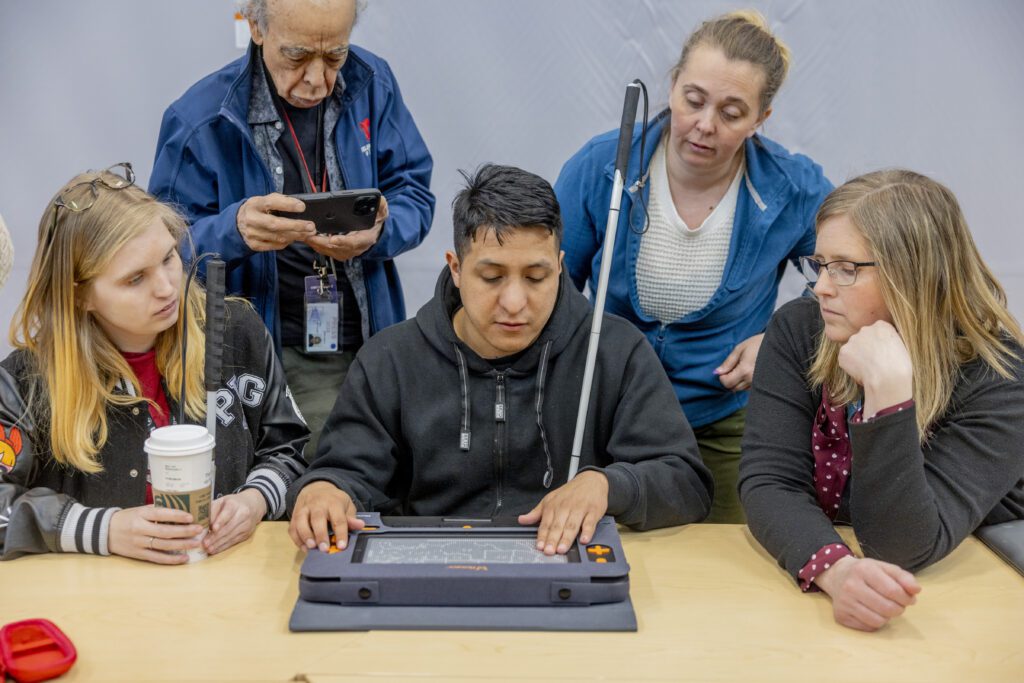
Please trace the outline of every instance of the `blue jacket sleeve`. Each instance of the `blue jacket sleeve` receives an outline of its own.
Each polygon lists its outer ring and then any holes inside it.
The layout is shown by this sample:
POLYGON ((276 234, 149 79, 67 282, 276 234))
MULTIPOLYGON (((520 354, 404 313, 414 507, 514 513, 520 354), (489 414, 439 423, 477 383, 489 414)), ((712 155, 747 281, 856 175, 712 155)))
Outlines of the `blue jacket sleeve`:
POLYGON ((816 239, 816 214, 825 197, 835 188, 824 174, 821 166, 805 157, 808 165, 802 184, 800 196, 800 205, 798 217, 803 228, 802 236, 792 251, 786 257, 799 269, 799 257, 814 254, 816 239))
POLYGON ((591 173, 596 171, 588 161, 592 147, 589 143, 564 164, 554 187, 561 209, 564 229, 562 247, 565 253, 564 264, 575 286, 582 291, 591 276, 591 264, 600 247, 598 228, 593 215, 588 206, 588 200, 595 185, 591 173))
POLYGON ((419 245, 430 231, 436 199, 429 189, 432 170, 432 158, 401 95, 398 85, 387 65, 383 63, 376 77, 390 87, 382 88, 383 103, 378 110, 379 114, 375 122, 376 130, 372 137, 376 142, 376 154, 378 186, 387 199, 389 211, 380 239, 361 258, 375 260, 388 260, 419 245))
POLYGON ((184 214, 190 223, 190 234, 197 254, 209 251, 218 253, 230 269, 254 253, 244 241, 237 228, 237 214, 240 206, 249 197, 243 197, 225 206, 221 206, 220 188, 225 181, 218 170, 227 167, 218 156, 223 144, 216 139, 216 132, 208 125, 194 127, 179 116, 172 105, 165 113, 161 124, 153 170, 148 191, 163 201, 176 205, 184 214))

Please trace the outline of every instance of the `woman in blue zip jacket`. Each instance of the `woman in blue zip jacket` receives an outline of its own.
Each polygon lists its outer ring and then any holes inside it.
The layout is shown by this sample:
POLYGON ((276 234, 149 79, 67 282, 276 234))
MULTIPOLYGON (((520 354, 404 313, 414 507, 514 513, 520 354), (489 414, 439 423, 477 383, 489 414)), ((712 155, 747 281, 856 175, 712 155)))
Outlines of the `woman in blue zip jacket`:
MULTIPOLYGON (((771 104, 788 71, 789 49, 771 33, 764 18, 756 12, 740 10, 706 22, 690 35, 673 70, 668 109, 657 116, 646 131, 647 144, 641 160, 642 126, 636 127, 608 287, 607 310, 633 321, 649 338, 674 386, 679 401, 698 438, 701 454, 715 478, 715 497, 709 521, 739 523, 745 520, 736 487, 747 396, 762 335, 774 308, 785 263, 814 252, 814 213, 832 186, 818 165, 804 155, 795 155, 756 132, 771 113, 771 104)), ((563 212, 565 263, 576 286, 596 288, 611 192, 617 130, 593 138, 564 165, 555 188, 563 212)))

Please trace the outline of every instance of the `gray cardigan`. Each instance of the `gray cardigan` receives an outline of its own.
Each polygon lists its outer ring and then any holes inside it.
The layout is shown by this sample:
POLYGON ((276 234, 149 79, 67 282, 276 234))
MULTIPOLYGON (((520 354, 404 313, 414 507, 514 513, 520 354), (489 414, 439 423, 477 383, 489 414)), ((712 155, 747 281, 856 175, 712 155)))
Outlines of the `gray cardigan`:
MULTIPOLYGON (((1016 380, 1005 380, 979 359, 963 366, 948 410, 934 425, 932 435, 923 446, 919 444, 915 410, 907 410, 848 427, 853 454, 850 475, 836 522, 852 525, 865 555, 915 571, 941 560, 980 525, 1024 518, 1024 372, 1024 361, 1014 361, 1016 380)), ((807 372, 823 324, 816 300, 804 297, 782 307, 771 320, 759 353, 745 427, 739 487, 752 535, 795 577, 813 553, 826 544, 843 542, 818 504, 813 487, 814 458, 810 448, 812 423, 821 399, 821 391, 808 389, 807 372)))

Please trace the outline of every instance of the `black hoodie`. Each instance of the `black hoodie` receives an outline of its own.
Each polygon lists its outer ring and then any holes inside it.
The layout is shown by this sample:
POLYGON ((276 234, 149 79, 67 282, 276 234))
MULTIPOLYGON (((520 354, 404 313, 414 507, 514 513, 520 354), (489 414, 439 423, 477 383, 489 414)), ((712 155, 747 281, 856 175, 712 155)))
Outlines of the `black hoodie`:
MULTIPOLYGON (((537 341, 501 372, 457 338, 451 321, 462 300, 446 267, 438 280, 434 297, 410 320, 381 331, 360 349, 323 430, 317 455, 308 472, 289 491, 289 511, 303 485, 320 480, 330 481, 349 494, 359 509, 406 515, 496 517, 527 513, 549 492, 566 482, 593 309, 563 274, 554 311, 537 341)), ((639 530, 701 521, 710 510, 713 480, 701 461, 695 438, 653 349, 639 331, 621 318, 605 315, 579 469, 605 472, 609 483, 608 514, 639 530)))

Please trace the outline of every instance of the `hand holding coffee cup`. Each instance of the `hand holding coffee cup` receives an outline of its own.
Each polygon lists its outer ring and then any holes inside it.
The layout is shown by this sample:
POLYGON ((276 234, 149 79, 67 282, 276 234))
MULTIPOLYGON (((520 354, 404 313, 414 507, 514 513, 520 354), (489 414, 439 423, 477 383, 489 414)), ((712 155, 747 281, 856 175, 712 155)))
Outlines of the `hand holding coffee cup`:
POLYGON ((186 552, 200 547, 199 534, 203 533, 203 526, 192 523, 191 513, 148 505, 119 510, 111 517, 108 541, 109 551, 113 554, 160 564, 181 564, 189 561, 186 552))
POLYGON ((214 473, 213 462, 214 439, 204 426, 183 424, 158 428, 151 433, 145 444, 149 465, 155 507, 163 517, 162 521, 171 521, 172 514, 177 523, 190 523, 192 543, 186 547, 161 547, 167 543, 162 537, 154 534, 150 550, 163 550, 167 552, 184 552, 188 562, 203 560, 208 556, 200 544, 209 527, 214 473))

